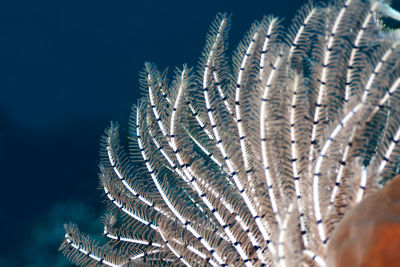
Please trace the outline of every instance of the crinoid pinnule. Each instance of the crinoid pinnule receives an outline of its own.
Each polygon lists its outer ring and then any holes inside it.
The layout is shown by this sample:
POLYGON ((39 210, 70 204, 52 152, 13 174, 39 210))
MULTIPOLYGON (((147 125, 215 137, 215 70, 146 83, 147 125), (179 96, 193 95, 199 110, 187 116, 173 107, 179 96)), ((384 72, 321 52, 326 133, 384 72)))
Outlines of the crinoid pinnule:
POLYGON ((185 265, 246 266, 325 266, 327 257, 336 253, 327 249, 338 224, 347 213, 367 196, 372 195, 400 172, 400 101, 400 40, 398 32, 385 28, 379 19, 383 16, 400 17, 386 2, 371 0, 347 0, 325 5, 308 4, 301 9, 286 33, 279 19, 269 16, 255 22, 233 54, 232 61, 228 55, 226 40, 231 18, 224 14, 218 15, 211 28, 197 72, 186 66, 176 72, 172 83, 153 65, 146 62, 141 84, 146 93, 138 105, 134 106, 130 120, 129 147, 127 152, 119 142, 118 125, 112 123, 103 140, 100 178, 110 209, 104 217, 104 235, 109 241, 105 246, 95 242, 72 225, 66 226, 66 234, 61 249, 72 261, 83 266, 185 265))

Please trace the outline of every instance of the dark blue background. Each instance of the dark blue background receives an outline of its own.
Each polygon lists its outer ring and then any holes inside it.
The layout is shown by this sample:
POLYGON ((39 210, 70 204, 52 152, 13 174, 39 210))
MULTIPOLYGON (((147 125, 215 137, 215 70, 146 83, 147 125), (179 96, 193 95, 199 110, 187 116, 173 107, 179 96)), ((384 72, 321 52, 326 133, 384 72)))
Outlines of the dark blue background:
POLYGON ((66 266, 66 260, 56 252, 64 234, 62 224, 69 221, 78 222, 82 229, 90 232, 103 230, 96 222, 104 203, 98 188, 97 167, 100 136, 111 120, 117 120, 126 129, 131 104, 136 102, 139 96, 139 74, 145 61, 155 62, 162 69, 169 66, 171 71, 185 63, 195 66, 201 54, 209 27, 218 12, 232 13, 232 27, 229 38, 231 49, 235 47, 255 19, 261 19, 264 14, 272 14, 284 18, 287 25, 304 1, 286 0, 277 1, 262 0, 230 1, 226 0, 178 1, 142 1, 92 0, 68 1, 52 0, 22 1, 0 1, 0 204, 0 266, 66 266))

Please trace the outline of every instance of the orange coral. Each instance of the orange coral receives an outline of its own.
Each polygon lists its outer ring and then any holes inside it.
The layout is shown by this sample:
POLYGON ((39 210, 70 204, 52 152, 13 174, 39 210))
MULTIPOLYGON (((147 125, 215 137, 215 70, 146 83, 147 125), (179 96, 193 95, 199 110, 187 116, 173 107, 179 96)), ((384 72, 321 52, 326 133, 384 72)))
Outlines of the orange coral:
POLYGON ((361 266, 365 267, 386 266, 400 266, 400 175, 382 189, 376 193, 366 198, 350 212, 344 218, 337 228, 328 246, 328 266, 361 266))

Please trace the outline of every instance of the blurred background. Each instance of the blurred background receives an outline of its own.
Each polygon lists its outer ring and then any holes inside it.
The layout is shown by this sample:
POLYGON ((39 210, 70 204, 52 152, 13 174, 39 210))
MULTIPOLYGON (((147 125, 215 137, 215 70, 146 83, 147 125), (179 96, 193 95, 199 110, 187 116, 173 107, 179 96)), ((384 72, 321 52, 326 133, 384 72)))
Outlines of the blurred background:
POLYGON ((85 0, 76 1, 44 0, 4 1, 0 3, 0 218, 0 266, 69 266, 68 261, 57 251, 64 234, 63 224, 71 221, 77 223, 81 229, 89 233, 103 233, 100 219, 104 205, 102 191, 98 189, 98 163, 100 138, 111 120, 120 122, 122 132, 126 131, 131 106, 140 97, 139 76, 145 61, 155 62, 162 70, 169 66, 171 75, 176 67, 185 63, 195 67, 205 44, 205 38, 212 21, 218 12, 232 13, 232 26, 229 37, 230 47, 234 49, 254 21, 269 13, 282 18, 287 26, 305 0, 254 0, 238 1, 220 0, 184 1, 175 0, 119 1, 85 0))

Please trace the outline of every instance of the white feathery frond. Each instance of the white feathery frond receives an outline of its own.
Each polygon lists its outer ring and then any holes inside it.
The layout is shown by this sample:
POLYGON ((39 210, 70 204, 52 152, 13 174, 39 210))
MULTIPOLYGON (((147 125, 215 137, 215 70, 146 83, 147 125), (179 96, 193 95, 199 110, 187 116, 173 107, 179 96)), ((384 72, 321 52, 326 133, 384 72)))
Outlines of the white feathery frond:
POLYGON ((385 28, 380 20, 384 16, 400 21, 400 13, 381 0, 338 0, 326 5, 308 3, 300 11, 286 32, 278 18, 267 16, 253 24, 230 58, 227 41, 231 18, 225 14, 219 14, 212 25, 196 72, 185 65, 177 71, 171 84, 167 79, 167 73, 158 71, 155 65, 146 62, 141 82, 145 96, 138 105, 133 107, 129 127, 129 149, 125 152, 118 135, 118 125, 113 122, 103 138, 100 165, 100 181, 110 210, 103 218, 104 236, 110 243, 103 245, 80 233, 74 225, 66 226, 66 234, 61 249, 75 264, 85 266, 328 266, 340 251, 330 245, 346 238, 336 232, 358 207, 363 208, 376 193, 388 192, 400 171, 400 61, 400 41, 398 30, 385 28))

